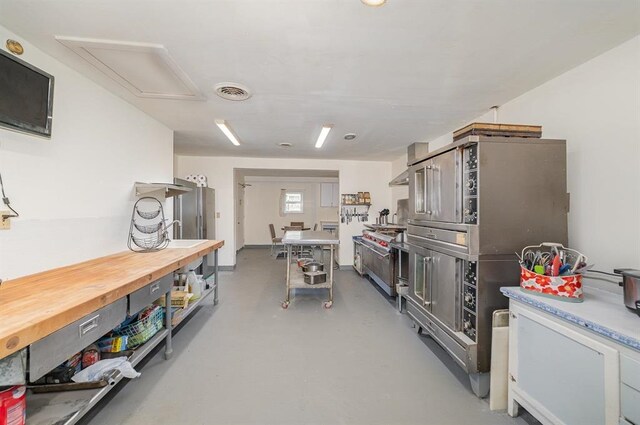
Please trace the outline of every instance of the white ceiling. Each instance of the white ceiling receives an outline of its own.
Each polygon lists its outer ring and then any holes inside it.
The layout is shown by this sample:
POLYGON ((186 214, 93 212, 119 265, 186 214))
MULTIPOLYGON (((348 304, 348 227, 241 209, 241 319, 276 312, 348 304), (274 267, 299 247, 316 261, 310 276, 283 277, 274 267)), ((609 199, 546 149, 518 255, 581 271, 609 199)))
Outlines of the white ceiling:
POLYGON ((292 178, 306 177, 309 178, 338 178, 340 173, 336 170, 314 170, 292 169, 247 169, 235 168, 236 176, 240 178, 249 177, 270 177, 283 178, 281 177, 292 178))
POLYGON ((357 0, 0 0, 0 24, 101 84, 175 130, 176 153, 200 155, 370 159, 393 159, 403 152, 408 144, 436 137, 521 94, 640 33, 640 2, 633 0, 391 0, 383 7, 369 8, 357 0), (207 101, 147 99, 135 97, 54 39, 55 35, 162 44, 204 95, 207 101), (253 96, 245 102, 233 102, 218 98, 213 91, 214 84, 225 81, 239 82, 251 88, 253 96), (243 144, 235 148, 215 126, 214 119, 226 119, 243 144), (313 146, 323 123, 335 124, 323 148, 317 151, 313 146), (355 141, 344 141, 342 136, 350 131, 359 134, 355 141), (295 146, 285 150, 276 144, 288 141, 295 146))

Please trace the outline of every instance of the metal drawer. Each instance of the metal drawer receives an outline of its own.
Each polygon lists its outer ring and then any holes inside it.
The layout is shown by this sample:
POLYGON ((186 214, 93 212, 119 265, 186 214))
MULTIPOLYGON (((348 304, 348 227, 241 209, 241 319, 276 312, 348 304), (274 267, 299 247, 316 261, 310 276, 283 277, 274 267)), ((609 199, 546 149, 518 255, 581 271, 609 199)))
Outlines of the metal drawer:
POLYGON ((620 373, 621 381, 630 387, 640 391, 640 362, 636 361, 625 355, 620 356, 621 369, 620 373))
POLYGON ((121 323, 126 318, 127 298, 124 297, 100 309, 35 342, 29 346, 29 362, 30 380, 35 381, 75 354, 94 342, 121 323))
POLYGON ((129 295, 129 308, 128 310, 130 316, 138 312, 159 298, 171 288, 173 281, 173 273, 169 273, 169 274, 134 292, 129 295))
POLYGON ((640 424, 640 392, 630 387, 625 384, 621 384, 621 415, 629 422, 633 424, 640 424))

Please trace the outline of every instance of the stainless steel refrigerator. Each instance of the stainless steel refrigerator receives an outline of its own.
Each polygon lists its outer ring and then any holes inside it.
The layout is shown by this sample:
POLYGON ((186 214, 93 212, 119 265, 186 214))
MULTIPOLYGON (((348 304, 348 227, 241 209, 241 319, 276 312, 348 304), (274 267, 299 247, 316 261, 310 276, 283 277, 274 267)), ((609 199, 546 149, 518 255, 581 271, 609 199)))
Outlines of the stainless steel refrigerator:
MULTIPOLYGON (((194 183, 183 179, 175 178, 173 183, 191 188, 191 191, 178 196, 174 200, 174 219, 180 221, 180 224, 174 227, 173 239, 207 239, 211 240, 215 239, 215 190, 207 187, 199 187, 194 183)), ((206 277, 213 273, 213 258, 209 258, 209 263, 200 272, 206 277)))

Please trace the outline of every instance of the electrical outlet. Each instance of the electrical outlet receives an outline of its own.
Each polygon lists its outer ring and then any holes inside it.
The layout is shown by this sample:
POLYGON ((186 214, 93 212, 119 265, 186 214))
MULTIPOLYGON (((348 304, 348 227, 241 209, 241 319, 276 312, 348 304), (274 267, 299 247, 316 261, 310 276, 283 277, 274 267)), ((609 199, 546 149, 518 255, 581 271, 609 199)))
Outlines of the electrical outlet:
POLYGON ((9 230, 10 228, 10 217, 4 217, 6 216, 10 216, 12 212, 8 211, 0 211, 0 230, 9 230))

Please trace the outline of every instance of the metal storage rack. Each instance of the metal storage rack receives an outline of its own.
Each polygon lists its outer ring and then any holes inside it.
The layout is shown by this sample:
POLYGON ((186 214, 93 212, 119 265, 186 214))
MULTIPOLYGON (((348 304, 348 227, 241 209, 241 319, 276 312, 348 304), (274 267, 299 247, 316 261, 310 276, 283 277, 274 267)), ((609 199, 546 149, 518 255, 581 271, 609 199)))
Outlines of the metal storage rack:
POLYGON ((287 231, 282 241, 287 253, 286 258, 287 262, 286 267, 286 299, 282 303, 282 309, 288 308, 291 298, 291 291, 295 289, 329 289, 329 300, 325 301, 323 305, 326 308, 332 308, 333 296, 334 272, 333 267, 335 246, 339 245, 339 239, 330 233, 326 232, 310 231, 287 231), (295 263, 293 254, 293 246, 303 246, 312 247, 314 246, 329 247, 330 261, 328 275, 328 279, 326 282, 312 285, 305 282, 303 273, 296 268, 291 267, 292 263, 295 263))

